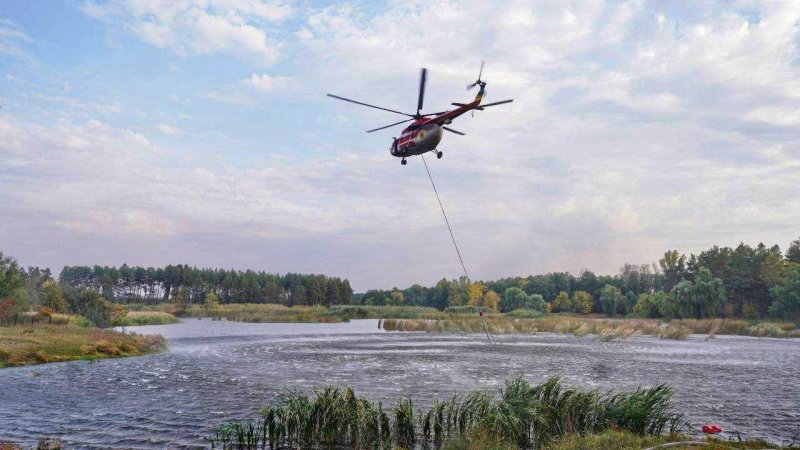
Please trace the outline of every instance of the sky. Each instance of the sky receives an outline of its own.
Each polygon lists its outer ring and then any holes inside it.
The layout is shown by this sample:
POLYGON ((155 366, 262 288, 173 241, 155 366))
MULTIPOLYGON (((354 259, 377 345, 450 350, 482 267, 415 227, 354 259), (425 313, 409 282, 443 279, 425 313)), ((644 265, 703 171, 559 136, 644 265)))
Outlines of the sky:
POLYGON ((714 245, 779 244, 783 249, 800 236, 800 1, 447 1, 73 0, 39 2, 8 0, 0 2, 0 250, 25 266, 116 265, 161 266, 174 263, 275 272, 321 273, 348 278, 357 291, 432 283, 463 273, 420 158, 411 158, 407 167, 389 155, 389 144, 401 127, 369 134, 363 131, 400 120, 399 116, 327 98, 328 92, 413 113, 420 67, 429 68, 425 112, 444 111, 451 102, 467 102, 475 95, 464 87, 475 80, 481 60, 486 60, 487 102, 513 98, 515 102, 457 118, 451 126, 467 135, 446 134, 439 146, 445 157, 427 159, 471 277, 484 280, 554 271, 617 273, 623 263, 653 263, 669 248, 690 254, 714 245))

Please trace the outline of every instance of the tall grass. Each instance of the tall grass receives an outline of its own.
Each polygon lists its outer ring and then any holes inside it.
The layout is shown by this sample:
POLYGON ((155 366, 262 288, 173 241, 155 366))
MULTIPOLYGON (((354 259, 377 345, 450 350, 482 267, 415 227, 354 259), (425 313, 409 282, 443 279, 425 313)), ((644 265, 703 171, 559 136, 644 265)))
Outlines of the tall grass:
MULTIPOLYGON (((334 323, 348 320, 331 314, 327 308, 321 305, 313 306, 299 306, 289 307, 277 304, 249 304, 224 304, 212 314, 218 317, 222 317, 232 321, 259 323, 285 322, 302 323, 320 322, 325 323, 334 323)), ((187 315, 194 317, 206 317, 211 315, 204 305, 192 305, 187 311, 187 315)))
MULTIPOLYGON (((234 304, 222 304, 212 312, 204 304, 193 304, 179 314, 191 317, 208 317, 225 318, 232 321, 253 322, 321 322, 325 323, 344 322, 354 319, 420 318, 429 319, 439 319, 451 316, 435 308, 416 306, 405 306, 337 305, 326 307, 322 305, 288 307, 280 304, 260 303, 236 303, 234 304)), ((177 308, 174 304, 163 303, 154 305, 130 304, 129 308, 133 311, 155 311, 174 314, 178 314, 177 308)))
POLYGON ((17 366, 82 359, 90 359, 135 356, 162 350, 166 347, 164 338, 160 336, 145 336, 129 333, 122 333, 109 330, 66 325, 41 325, 30 327, 0 327, 0 367, 17 366))
POLYGON ((229 449, 326 448, 382 449, 440 448, 464 438, 479 436, 504 448, 515 446, 523 448, 539 447, 568 434, 594 433, 612 429, 626 431, 639 435, 659 435, 665 432, 679 431, 686 425, 683 416, 672 411, 670 406, 671 390, 665 385, 618 394, 607 394, 564 387, 558 378, 552 378, 540 385, 532 385, 520 378, 507 382, 497 395, 479 391, 454 396, 445 401, 435 400, 429 409, 416 411, 410 398, 401 398, 390 412, 381 405, 356 396, 350 388, 328 387, 314 390, 311 396, 294 390, 281 396, 279 404, 263 408, 257 420, 230 423, 219 426, 210 439, 213 448, 229 449))
POLYGON ((335 305, 328 308, 328 313, 345 319, 404 319, 411 318, 434 319, 447 317, 447 314, 435 308, 418 306, 397 306, 389 305, 383 306, 361 305, 335 305))
POLYGON ((473 316, 452 316, 442 319, 433 320, 421 319, 388 319, 382 322, 383 328, 390 331, 421 331, 437 333, 482 333, 484 322, 491 333, 498 334, 534 334, 538 332, 548 332, 578 336, 595 335, 602 341, 612 341, 636 335, 648 335, 657 336, 663 339, 685 340, 690 334, 726 334, 765 337, 779 337, 783 338, 800 337, 800 332, 793 323, 773 323, 769 322, 751 323, 742 320, 710 319, 698 320, 694 319, 674 320, 664 323, 654 319, 617 319, 578 317, 552 314, 533 318, 521 318, 514 315, 488 315, 481 318, 473 316))
POLYGON ((115 320, 113 324, 115 326, 127 326, 150 325, 158 325, 174 323, 178 322, 178 318, 169 313, 156 311, 129 311, 126 315, 115 320))

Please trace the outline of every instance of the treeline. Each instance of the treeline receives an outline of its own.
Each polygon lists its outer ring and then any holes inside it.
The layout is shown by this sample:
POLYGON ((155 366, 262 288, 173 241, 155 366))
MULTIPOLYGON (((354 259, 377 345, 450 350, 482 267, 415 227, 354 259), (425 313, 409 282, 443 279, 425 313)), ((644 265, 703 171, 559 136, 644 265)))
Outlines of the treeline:
POLYGON ((183 311, 192 303, 275 303, 285 305, 339 305, 343 304, 427 306, 443 310, 449 307, 475 306, 492 311, 508 312, 519 309, 547 312, 599 313, 668 319, 673 318, 739 317, 751 319, 770 317, 800 320, 800 242, 798 238, 783 254, 778 246, 740 244, 734 248, 715 246, 698 254, 685 255, 671 249, 655 263, 642 265, 624 264, 616 275, 598 275, 588 270, 576 275, 566 272, 508 278, 493 281, 441 280, 433 287, 416 284, 406 289, 374 290, 354 295, 348 280, 321 275, 273 274, 263 272, 197 268, 186 265, 171 265, 163 268, 80 266, 65 266, 56 282, 48 269, 20 267, 14 259, 0 253, 0 319, 44 307, 55 312, 71 312, 89 317, 96 323, 104 323, 118 311, 117 304, 174 302, 183 311))
POLYGON ((754 247, 743 243, 734 248, 715 246, 698 254, 685 255, 674 250, 668 251, 656 263, 639 265, 624 264, 617 275, 599 275, 587 270, 577 275, 561 272, 470 283, 464 278, 457 280, 442 279, 432 288, 416 284, 406 289, 372 290, 354 297, 354 303, 373 305, 396 304, 427 306, 439 308, 470 305, 506 312, 521 308, 556 312, 599 313, 669 318, 734 317, 756 318, 771 317, 800 319, 800 239, 791 243, 785 255, 777 245, 770 247, 760 244, 754 247))
POLYGON ((171 265, 161 268, 130 266, 124 263, 121 267, 96 266, 65 266, 59 276, 59 281, 65 287, 97 290, 107 300, 123 303, 153 303, 175 301, 194 303, 204 302, 208 294, 214 294, 220 303, 276 303, 288 306, 299 305, 337 305, 350 303, 353 292, 348 280, 320 275, 292 274, 280 275, 263 272, 200 268, 183 265, 171 265))

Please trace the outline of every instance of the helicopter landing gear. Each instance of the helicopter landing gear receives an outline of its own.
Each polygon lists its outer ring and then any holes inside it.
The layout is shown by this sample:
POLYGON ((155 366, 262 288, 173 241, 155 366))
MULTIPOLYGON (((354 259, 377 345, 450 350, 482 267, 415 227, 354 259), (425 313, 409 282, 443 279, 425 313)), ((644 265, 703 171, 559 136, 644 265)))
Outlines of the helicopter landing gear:
POLYGON ((441 159, 443 155, 443 152, 439 151, 436 153, 437 159, 441 159))
POLYGON ((401 161, 402 166, 403 165, 406 165, 407 163, 406 159, 404 157, 401 161))

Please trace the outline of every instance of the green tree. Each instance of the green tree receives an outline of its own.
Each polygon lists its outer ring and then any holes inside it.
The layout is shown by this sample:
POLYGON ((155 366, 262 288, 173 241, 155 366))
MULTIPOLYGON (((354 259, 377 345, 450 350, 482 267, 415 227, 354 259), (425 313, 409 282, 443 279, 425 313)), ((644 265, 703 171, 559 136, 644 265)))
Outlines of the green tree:
POLYGON ((645 318, 657 318, 661 315, 660 310, 660 305, 665 301, 664 297, 668 294, 660 291, 655 293, 648 293, 640 294, 632 310, 634 315, 645 318))
POLYGON ((561 291, 555 298, 552 305, 553 312, 566 312, 570 310, 571 306, 569 295, 565 291, 561 291))
POLYGON ((518 309, 524 308, 524 305, 528 299, 528 295, 521 289, 517 287, 510 287, 503 292, 502 304, 504 312, 509 312, 518 309))
POLYGON ((404 296, 402 292, 396 288, 394 288, 390 294, 389 304, 394 305, 403 305, 404 303, 404 296))
POLYGON ((800 265, 793 268, 786 276, 782 284, 774 287, 769 291, 774 299, 769 309, 769 313, 773 316, 792 320, 796 320, 800 319, 800 265))
POLYGON ((458 280, 452 280, 448 285, 447 306, 462 306, 467 304, 469 285, 465 277, 461 276, 458 280))
POLYGON ((23 273, 19 267, 17 262, 13 257, 6 256, 0 251, 0 300, 11 296, 20 288, 24 287, 25 283, 23 273))
POLYGON ((25 313, 33 310, 33 305, 30 299, 27 289, 21 287, 14 292, 11 297, 13 300, 15 305, 12 312, 16 315, 25 313))
POLYGON ((636 303, 637 299, 636 294, 632 291, 628 291, 624 297, 624 310, 620 312, 627 313, 633 312, 633 308, 636 303))
POLYGON ((791 262, 800 264, 800 239, 797 239, 790 244, 786 252, 786 259, 791 262))
POLYGON ((663 274, 663 284, 662 288, 666 291, 670 290, 686 276, 686 256, 678 253, 677 249, 668 251, 664 255, 658 262, 663 274))
POLYGON ((724 286, 722 280, 713 276, 708 268, 701 267, 695 281, 683 281, 674 286, 671 292, 671 296, 675 301, 677 308, 676 312, 679 317, 686 318, 702 318, 713 317, 721 315, 726 298, 724 286))
POLYGON ((588 292, 582 291, 576 291, 573 293, 572 304, 573 311, 581 313, 586 314, 590 313, 594 304, 594 301, 592 297, 588 292))
POLYGON ((780 284, 784 279, 789 267, 789 263, 788 260, 784 259, 780 253, 771 252, 766 257, 761 264, 760 278, 763 283, 770 288, 780 284))
POLYGON ((222 308, 220 304, 218 296, 213 292, 208 292, 205 297, 204 305, 206 312, 210 317, 215 318, 219 318, 222 313, 222 308))
POLYGON ((177 314, 185 314, 188 309, 191 305, 191 301, 190 292, 188 288, 184 287, 180 287, 177 292, 173 300, 177 314))
POLYGON ((68 307, 68 311, 73 314, 82 315, 99 327, 105 327, 110 326, 115 316, 119 311, 98 292, 91 289, 81 289, 79 290, 70 290, 66 291, 66 296, 68 307))
POLYGON ((50 308, 53 312, 60 313, 65 313, 67 310, 67 303, 62 290, 61 287, 51 280, 48 280, 43 283, 42 288, 41 300, 40 301, 41 306, 50 308))
POLYGON ((599 298, 599 301, 602 311, 612 316, 616 315, 620 306, 624 306, 624 298, 621 292, 617 287, 609 285, 605 285, 601 290, 599 298))
POLYGON ((528 298, 524 306, 525 309, 530 309, 537 310, 543 312, 547 311, 546 310, 547 305, 543 297, 539 294, 533 294, 528 296, 528 298))

